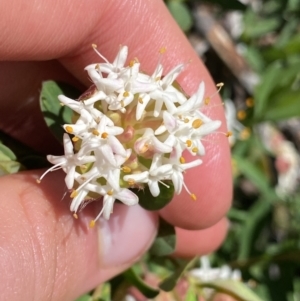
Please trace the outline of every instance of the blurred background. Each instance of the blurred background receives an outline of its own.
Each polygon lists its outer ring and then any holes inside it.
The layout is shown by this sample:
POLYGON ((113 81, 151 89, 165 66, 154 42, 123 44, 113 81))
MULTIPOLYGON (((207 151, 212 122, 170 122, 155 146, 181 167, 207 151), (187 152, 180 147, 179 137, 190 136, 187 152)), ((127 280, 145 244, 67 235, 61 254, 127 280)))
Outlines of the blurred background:
POLYGON ((211 264, 218 266, 225 264, 241 271, 242 279, 264 300, 292 301, 300 300, 300 191, 299 187, 300 171, 300 35, 300 0, 224 0, 194 1, 166 0, 165 3, 199 55, 205 63, 216 83, 223 81, 225 85, 221 92, 225 105, 228 127, 233 134, 231 138, 234 185, 234 198, 233 207, 228 215, 231 222, 230 232, 226 241, 221 249, 211 257, 211 264))

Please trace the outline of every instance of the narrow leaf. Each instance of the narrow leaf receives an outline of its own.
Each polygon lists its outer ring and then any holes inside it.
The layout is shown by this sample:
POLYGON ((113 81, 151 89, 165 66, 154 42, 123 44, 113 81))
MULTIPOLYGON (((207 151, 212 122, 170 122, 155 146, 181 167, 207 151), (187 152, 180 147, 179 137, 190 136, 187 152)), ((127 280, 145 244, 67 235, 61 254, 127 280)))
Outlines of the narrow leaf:
POLYGON ((76 98, 80 93, 77 89, 69 85, 64 83, 60 83, 52 81, 46 81, 42 83, 42 88, 40 96, 40 105, 46 124, 57 139, 62 143, 62 139, 64 131, 62 125, 66 123, 71 123, 72 114, 73 114, 71 109, 65 106, 61 106, 61 105, 57 97, 62 94, 72 98, 76 98))
POLYGON ((141 292, 143 293, 145 297, 149 298, 153 298, 157 296, 159 294, 159 290, 156 289, 150 286, 146 283, 137 275, 133 269, 134 268, 131 268, 124 272, 124 276, 127 281, 134 286, 141 292))
POLYGON ((157 236, 152 246, 149 251, 152 255, 157 256, 165 256, 171 254, 175 251, 176 241, 176 239, 175 228, 162 219, 160 219, 160 222, 157 236))
POLYGON ((167 292, 171 291, 176 286, 177 282, 185 270, 191 265, 192 265, 197 258, 193 258, 192 260, 181 260, 179 265, 177 269, 173 274, 162 281, 159 285, 159 287, 163 290, 167 292))
POLYGON ((201 287, 205 287, 212 288, 220 292, 222 292, 230 295, 242 301, 264 301, 251 290, 242 282, 237 281, 228 279, 223 279, 221 280, 217 280, 210 282, 203 283, 202 282, 201 287))

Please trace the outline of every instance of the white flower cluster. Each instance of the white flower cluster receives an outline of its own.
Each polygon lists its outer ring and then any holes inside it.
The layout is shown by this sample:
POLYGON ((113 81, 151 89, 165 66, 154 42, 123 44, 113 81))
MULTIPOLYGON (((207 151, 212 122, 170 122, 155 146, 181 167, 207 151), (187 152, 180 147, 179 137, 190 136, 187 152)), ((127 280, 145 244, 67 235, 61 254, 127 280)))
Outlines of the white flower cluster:
MULTIPOLYGON (((147 184, 153 197, 157 197, 160 193, 159 183, 168 186, 165 181, 173 182, 175 193, 179 194, 184 186, 193 199, 197 199, 194 193, 190 193, 184 182, 184 172, 188 169, 199 165, 203 162, 199 158, 191 162, 186 162, 182 154, 186 149, 193 155, 203 156, 205 152, 201 139, 219 128, 221 122, 217 120, 211 120, 199 110, 209 99, 204 97, 205 84, 201 82, 197 92, 189 98, 181 91, 175 80, 186 64, 180 64, 170 71, 167 75, 163 76, 163 67, 159 62, 152 76, 140 72, 140 62, 136 59, 132 60, 125 66, 129 49, 125 46, 121 47, 113 63, 108 62, 96 49, 96 45, 92 46, 105 63, 91 64, 85 68, 94 85, 77 100, 73 100, 63 95, 59 95, 60 102, 73 110, 76 114, 76 120, 74 124, 67 124, 63 126, 66 132, 63 138, 65 154, 61 156, 47 156, 48 160, 55 165, 40 177, 40 181, 47 172, 61 168, 66 172, 65 182, 67 187, 71 192, 72 202, 70 208, 76 218, 79 210, 87 203, 89 199, 103 197, 103 208, 97 217, 90 223, 92 227, 101 214, 105 219, 109 219, 116 199, 127 205, 133 205, 138 203, 138 197, 130 188, 143 189, 147 184)), ((164 52, 163 48, 160 53, 164 52)))

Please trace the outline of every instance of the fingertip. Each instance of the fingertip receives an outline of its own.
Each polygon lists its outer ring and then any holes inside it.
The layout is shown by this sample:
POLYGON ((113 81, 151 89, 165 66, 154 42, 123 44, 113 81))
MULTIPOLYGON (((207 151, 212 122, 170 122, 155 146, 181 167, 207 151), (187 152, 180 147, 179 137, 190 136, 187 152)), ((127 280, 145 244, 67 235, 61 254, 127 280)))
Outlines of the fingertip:
POLYGON ((0 263, 1 269, 0 284, 1 296, 6 300, 73 300, 80 295, 121 272, 141 257, 154 239, 157 229, 157 215, 146 211, 138 206, 129 207, 116 203, 110 221, 103 220, 93 229, 89 229, 88 225, 90 220, 94 218, 101 207, 101 203, 95 203, 78 214, 78 220, 74 219, 69 211, 69 201, 62 198, 64 191, 63 174, 59 172, 54 172, 46 176, 40 185, 35 181, 42 172, 37 171, 33 172, 27 172, 0 178, 0 188, 2 195, 0 217, 2 224, 0 231, 0 263))
POLYGON ((204 255, 212 252, 219 248, 226 236, 228 228, 228 222, 226 218, 224 218, 211 227, 203 230, 187 230, 179 228, 176 228, 176 236, 177 240, 176 244, 176 248, 174 256, 183 257, 191 257, 204 255))

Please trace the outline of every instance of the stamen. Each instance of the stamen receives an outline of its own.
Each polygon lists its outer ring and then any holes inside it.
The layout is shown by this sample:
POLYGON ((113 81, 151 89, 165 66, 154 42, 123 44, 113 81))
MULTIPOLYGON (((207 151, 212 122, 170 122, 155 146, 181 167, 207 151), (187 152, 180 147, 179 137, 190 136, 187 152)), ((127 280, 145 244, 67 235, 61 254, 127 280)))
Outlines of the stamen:
POLYGON ((195 194, 193 193, 189 195, 191 196, 190 197, 195 201, 197 200, 197 198, 195 194))
POLYGON ((135 180, 131 178, 127 180, 129 186, 134 186, 136 182, 135 181, 135 180))
POLYGON ((211 98, 212 98, 217 94, 219 93, 221 89, 224 85, 225 84, 221 82, 221 83, 216 84, 217 89, 218 87, 217 91, 210 96, 205 97, 204 100, 204 104, 207 105, 210 103, 211 98))
POLYGON ((225 136, 228 137, 232 136, 234 134, 230 131, 229 130, 226 134, 225 132, 225 136))
POLYGON ((53 166, 47 170, 41 175, 39 179, 36 180, 37 183, 41 183, 42 180, 46 174, 49 174, 47 173, 63 168, 60 166, 64 164, 62 163, 58 164, 57 164, 53 166))
POLYGON ((162 181, 157 181, 160 183, 164 186, 168 188, 169 188, 171 187, 162 181))
POLYGON ((162 47, 159 51, 160 54, 164 54, 166 51, 166 47, 162 47))
POLYGON ((79 139, 80 138, 76 136, 75 135, 72 139, 73 142, 77 142, 79 139))
POLYGON ((254 102, 253 98, 250 97, 246 99, 246 106, 249 107, 249 108, 254 106, 254 102))
POLYGON ((76 219, 78 219, 78 215, 75 213, 74 212, 73 217, 76 219))
POLYGON ((90 229, 91 228, 94 228, 95 226, 96 221, 95 220, 91 220, 89 224, 90 229))
POLYGON ((184 118, 184 123, 188 123, 189 121, 189 119, 188 118, 184 118))
POLYGON ((196 129, 200 127, 203 123, 204 122, 200 119, 197 119, 193 121, 192 126, 195 130, 196 129))
POLYGON ((240 139, 244 140, 248 139, 251 133, 250 129, 249 128, 245 128, 240 132, 239 137, 240 135, 240 139))
POLYGON ((113 190, 109 190, 107 193, 107 195, 112 196, 113 194, 113 190))
POLYGON ((124 97, 128 97, 130 95, 128 91, 125 91, 123 94, 124 97))
POLYGON ((205 105, 209 105, 211 98, 209 97, 205 97, 204 102, 205 105))
POLYGON ((190 192, 190 191, 184 182, 183 181, 183 185, 185 189, 193 200, 195 201, 197 198, 195 194, 190 192))
POLYGON ((130 173, 131 172, 131 168, 127 166, 123 166, 122 169, 122 171, 126 173, 130 173))
POLYGON ((184 164, 186 162, 184 157, 181 156, 179 160, 181 164, 184 164))
POLYGON ((133 67, 136 62, 134 59, 129 62, 129 67, 133 67))
POLYGON ((247 115, 245 111, 246 110, 239 110, 237 113, 237 118, 240 120, 244 120, 245 119, 247 115))
POLYGON ((143 104, 143 100, 140 96, 138 99, 139 104, 140 103, 143 104))
POLYGON ((93 129, 92 132, 93 135, 98 136, 100 135, 99 131, 95 129, 93 129))
POLYGON ((108 137, 108 133, 107 132, 103 132, 101 135, 101 138, 106 139, 108 137))
POLYGON ((198 148, 196 147, 195 146, 192 150, 192 152, 197 153, 198 152, 198 148))
POLYGON ((75 198, 78 194, 78 191, 77 190, 73 190, 73 191, 70 196, 71 198, 75 198))
POLYGON ((189 147, 191 147, 192 143, 192 141, 190 140, 186 140, 186 145, 189 147))
POLYGON ((96 44, 92 44, 92 47, 97 54, 107 63, 110 64, 108 60, 102 55, 101 54, 97 49, 97 45, 96 44))
POLYGON ((70 126, 66 126, 65 130, 67 131, 65 132, 72 133, 73 133, 73 128, 70 126))

